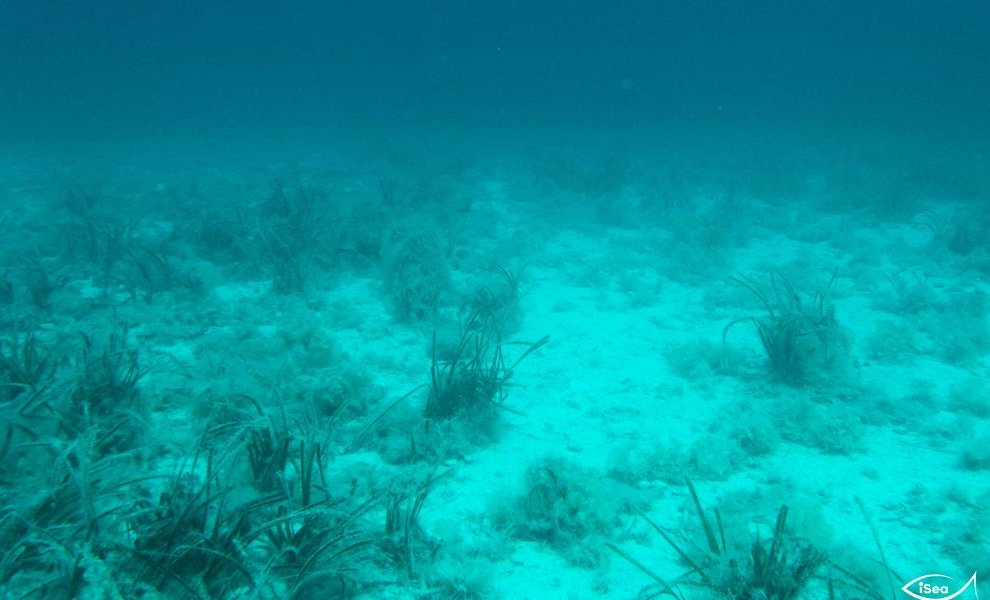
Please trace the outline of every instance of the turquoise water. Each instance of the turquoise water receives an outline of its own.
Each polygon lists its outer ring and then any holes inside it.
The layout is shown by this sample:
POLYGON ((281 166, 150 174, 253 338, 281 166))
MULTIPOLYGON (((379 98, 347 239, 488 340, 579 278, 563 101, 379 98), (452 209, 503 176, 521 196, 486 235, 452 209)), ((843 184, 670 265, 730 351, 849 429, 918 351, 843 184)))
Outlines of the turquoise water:
POLYGON ((360 3, 8 3, 0 7, 0 589, 4 598, 731 598, 970 598, 989 571, 990 316, 990 7, 980 2, 781 3, 377 2, 360 3))

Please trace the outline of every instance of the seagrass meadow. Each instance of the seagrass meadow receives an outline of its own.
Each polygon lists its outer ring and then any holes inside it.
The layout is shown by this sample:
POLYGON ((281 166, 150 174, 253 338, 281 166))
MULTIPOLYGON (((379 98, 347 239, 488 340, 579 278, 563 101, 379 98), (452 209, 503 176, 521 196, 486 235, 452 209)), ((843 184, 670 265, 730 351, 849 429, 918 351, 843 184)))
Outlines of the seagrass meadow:
POLYGON ((110 7, 10 3, 0 8, 0 494, 0 597, 21 599, 530 599, 637 598, 787 600, 975 597, 990 564, 990 236, 990 35, 990 12, 977 2, 789 5, 721 3, 529 4, 375 2, 110 7))

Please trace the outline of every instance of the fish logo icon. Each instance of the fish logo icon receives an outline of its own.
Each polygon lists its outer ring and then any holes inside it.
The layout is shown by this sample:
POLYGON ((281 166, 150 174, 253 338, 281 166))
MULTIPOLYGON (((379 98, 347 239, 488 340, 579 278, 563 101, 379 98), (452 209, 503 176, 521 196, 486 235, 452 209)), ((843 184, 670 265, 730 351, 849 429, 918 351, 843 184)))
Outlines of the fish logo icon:
POLYGON ((979 598, 976 586, 976 571, 966 583, 955 591, 951 591, 952 587, 949 582, 955 581, 952 577, 942 574, 933 573, 920 576, 905 584, 901 589, 907 595, 918 600, 951 600, 959 596, 972 586, 974 597, 978 600, 979 598))

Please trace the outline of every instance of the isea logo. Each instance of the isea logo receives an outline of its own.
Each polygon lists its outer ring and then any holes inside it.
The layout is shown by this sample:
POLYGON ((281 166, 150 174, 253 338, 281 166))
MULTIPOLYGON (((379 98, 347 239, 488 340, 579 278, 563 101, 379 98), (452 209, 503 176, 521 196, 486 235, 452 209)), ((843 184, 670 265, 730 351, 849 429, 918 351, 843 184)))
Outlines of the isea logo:
POLYGON ((958 585, 952 577, 936 573, 923 575, 914 579, 902 586, 901 590, 906 594, 917 600, 951 600, 960 596, 972 588, 973 598, 979 599, 976 586, 976 572, 962 585, 958 585))

